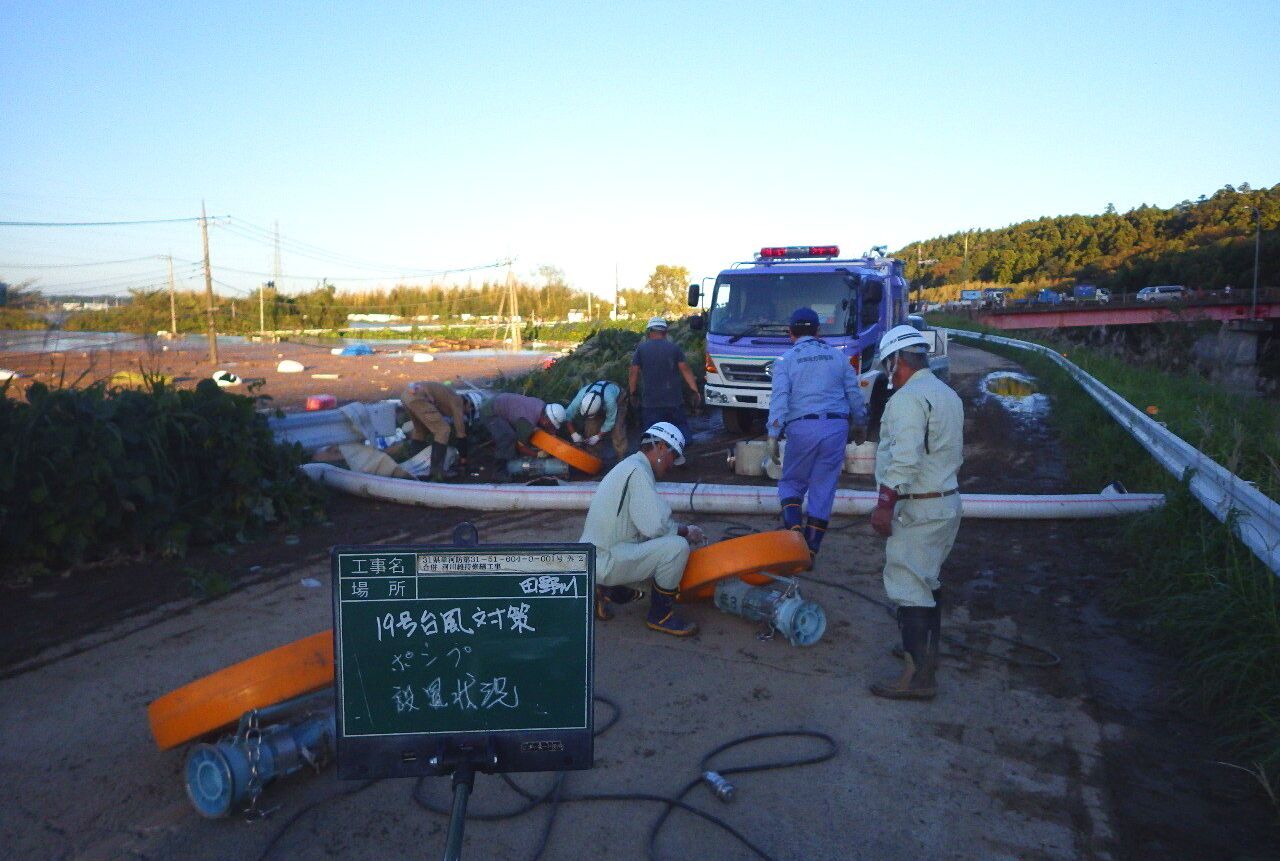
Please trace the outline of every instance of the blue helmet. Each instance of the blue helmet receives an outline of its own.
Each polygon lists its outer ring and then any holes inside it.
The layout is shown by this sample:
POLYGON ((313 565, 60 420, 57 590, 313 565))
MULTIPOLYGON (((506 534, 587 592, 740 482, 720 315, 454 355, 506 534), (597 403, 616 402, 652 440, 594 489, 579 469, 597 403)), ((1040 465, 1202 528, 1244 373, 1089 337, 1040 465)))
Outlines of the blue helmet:
POLYGON ((800 326, 810 326, 817 327, 819 324, 819 318, 816 312, 812 308, 806 307, 802 307, 795 310, 791 315, 789 325, 793 327, 800 326))

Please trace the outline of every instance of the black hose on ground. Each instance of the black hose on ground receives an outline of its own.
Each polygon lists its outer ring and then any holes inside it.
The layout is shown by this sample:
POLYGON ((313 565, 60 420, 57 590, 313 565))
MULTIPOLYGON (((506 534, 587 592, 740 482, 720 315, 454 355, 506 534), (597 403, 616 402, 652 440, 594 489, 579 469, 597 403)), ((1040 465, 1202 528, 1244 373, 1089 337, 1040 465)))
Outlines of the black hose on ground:
MULTIPOLYGON (((942 639, 957 649, 999 660, 1017 666, 1042 669, 1054 668, 1060 665, 1061 657, 1047 648, 1032 645, 1023 640, 987 631, 974 624, 956 624, 948 627, 954 630, 1005 642, 1018 649, 1036 653, 1045 656, 1043 660, 1025 659, 1010 655, 1004 655, 975 647, 952 635, 944 633, 942 639)), ((797 579, 846 592, 886 610, 890 617, 896 619, 897 608, 892 604, 846 584, 820 578, 807 574, 794 574, 797 579)), ((723 532, 728 537, 739 537, 763 531, 743 522, 723 519, 711 521, 725 525, 723 532)), ((828 528, 828 531, 840 531, 863 521, 854 520, 839 527, 828 528)))
MULTIPOLYGON (((663 804, 662 812, 650 828, 647 840, 647 856, 657 860, 657 840, 673 811, 682 810, 719 828, 764 861, 776 861, 773 856, 723 819, 687 802, 685 798, 700 785, 706 785, 701 774, 715 769, 722 777, 817 764, 833 759, 839 750, 836 741, 826 733, 809 730, 785 730, 752 734, 725 742, 704 755, 699 764, 698 775, 672 796, 647 793, 571 793, 565 791, 569 772, 556 772, 551 784, 544 792, 536 793, 524 788, 508 774, 499 775, 503 782, 523 800, 512 808, 498 812, 468 813, 467 819, 482 822, 501 821, 520 817, 544 805, 548 806, 548 814, 539 839, 528 861, 538 861, 545 852, 562 804, 592 802, 634 802, 663 804), (740 746, 762 741, 787 738, 810 739, 822 742, 823 750, 789 759, 773 760, 714 769, 711 762, 717 757, 740 746)), ((363 781, 354 788, 332 794, 306 805, 288 817, 263 849, 257 861, 265 861, 292 827, 308 813, 334 800, 359 794, 381 780, 363 781)), ((439 816, 451 816, 451 804, 437 805, 421 795, 427 777, 418 777, 409 796, 420 808, 439 816)), ((621 708, 610 698, 597 694, 593 700, 611 709, 613 714, 593 733, 598 739, 621 720, 621 708)))

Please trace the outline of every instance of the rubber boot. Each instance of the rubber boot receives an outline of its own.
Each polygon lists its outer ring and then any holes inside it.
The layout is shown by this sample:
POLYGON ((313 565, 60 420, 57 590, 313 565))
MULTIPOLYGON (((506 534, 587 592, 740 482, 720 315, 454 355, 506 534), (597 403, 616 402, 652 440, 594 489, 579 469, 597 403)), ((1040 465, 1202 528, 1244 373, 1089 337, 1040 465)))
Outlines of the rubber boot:
POLYGON ((596 586, 595 591, 595 614, 597 619, 601 621, 608 621, 615 617, 611 605, 624 605, 644 597, 644 590, 624 585, 616 586, 596 586))
POLYGON ((653 630, 681 637, 690 636, 696 633, 698 629, 695 623, 687 622, 674 612, 674 604, 679 595, 677 590, 668 591, 654 584, 646 626, 653 630))
POLYGON ((444 463, 446 458, 447 450, 445 444, 432 442, 431 447, 431 479, 435 482, 442 482, 446 481, 446 477, 444 469, 444 463))
POLYGON ((810 550, 811 556, 816 557, 830 521, 809 516, 805 530, 805 538, 810 550))
POLYGON ((414 439, 410 439, 407 444, 406 452, 410 458, 418 454, 426 448, 428 444, 426 441, 414 439))
POLYGON ((941 589, 931 590, 935 604, 930 610, 930 617, 929 636, 927 646, 929 661, 927 665, 927 682, 932 686, 936 687, 936 676, 939 663, 941 638, 942 594, 941 589))
POLYGON ((929 636, 934 607, 899 607, 898 619, 902 637, 904 653, 904 666, 900 676, 872 684, 869 691, 876 696, 892 699, 931 700, 936 694, 936 688, 930 672, 929 636))
POLYGON ((795 497, 785 499, 781 500, 781 505, 783 528, 798 531, 802 531, 802 517, 801 508, 802 502, 801 498, 795 497))

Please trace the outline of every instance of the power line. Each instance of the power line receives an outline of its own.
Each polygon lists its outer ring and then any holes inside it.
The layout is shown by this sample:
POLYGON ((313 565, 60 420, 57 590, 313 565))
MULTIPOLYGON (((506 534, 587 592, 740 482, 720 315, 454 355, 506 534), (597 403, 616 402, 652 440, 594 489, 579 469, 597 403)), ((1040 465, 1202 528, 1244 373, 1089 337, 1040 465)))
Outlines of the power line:
POLYGON ((46 264, 0 263, 0 267, 15 269, 48 269, 77 268, 112 265, 162 259, 161 255, 149 255, 149 256, 115 260, 76 263, 46 264))
MULTIPOLYGON (((37 222, 15 221, 0 221, 0 227, 95 227, 179 223, 195 223, 201 221, 200 217, 156 219, 118 221, 88 222, 37 222)), ((229 218, 229 216, 215 216, 211 219, 229 218)))

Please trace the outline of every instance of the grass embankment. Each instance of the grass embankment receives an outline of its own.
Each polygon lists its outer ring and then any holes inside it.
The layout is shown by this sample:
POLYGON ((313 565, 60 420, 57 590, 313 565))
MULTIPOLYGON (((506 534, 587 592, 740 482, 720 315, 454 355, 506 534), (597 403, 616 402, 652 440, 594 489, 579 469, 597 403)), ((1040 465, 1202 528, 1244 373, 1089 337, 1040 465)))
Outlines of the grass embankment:
MULTIPOLYGON (((437 327, 414 327, 410 330, 382 329, 372 328, 340 329, 318 337, 356 341, 367 340, 405 340, 428 341, 434 339, 467 340, 501 340, 507 336, 506 327, 498 325, 451 324, 437 327)), ((526 323, 522 329, 522 339, 527 343, 535 341, 571 342, 582 341, 601 328, 613 328, 637 330, 644 325, 644 321, 611 323, 591 322, 564 323, 526 323)))
MULTIPOLYGON (((597 328, 570 354, 559 359, 549 368, 518 376, 500 379, 497 384, 499 388, 531 395, 550 402, 569 403, 581 386, 603 379, 615 382, 626 390, 631 359, 636 346, 644 336, 644 321, 630 321, 597 328)), ((700 386, 705 375, 705 338, 702 333, 691 331, 685 319, 671 325, 667 336, 680 346, 700 386)))
POLYGON ((113 387, 101 382, 85 387, 49 388, 38 382, 28 389, 25 402, 0 394, 0 566, 8 575, 31 576, 124 553, 182 556, 189 545, 244 540, 270 523, 293 523, 318 512, 318 495, 297 467, 303 459, 300 447, 279 445, 256 408, 257 399, 223 392, 212 380, 202 380, 194 390, 174 389, 156 376, 141 389, 113 387))
MULTIPOLYGON (((1109 593, 1115 609, 1141 618, 1143 632, 1171 648, 1181 657, 1183 702, 1197 706, 1218 724, 1224 749, 1258 776, 1274 800, 1280 788, 1280 582, 1230 531, 1207 512, 1182 483, 1165 471, 1060 368, 1045 356, 984 343, 984 348, 1016 360, 1036 376, 1052 401, 1051 419, 1069 456, 1074 484, 1092 491, 1117 478, 1134 490, 1158 490, 1168 494, 1167 506, 1115 526, 1129 568, 1109 593)), ((1192 375, 1176 375, 1087 348, 1067 348, 1044 341, 1064 351, 1069 359, 1219 463, 1275 499, 1280 498, 1280 404, 1235 393, 1192 375)), ((932 319, 932 323, 975 329, 966 321, 932 319)))

